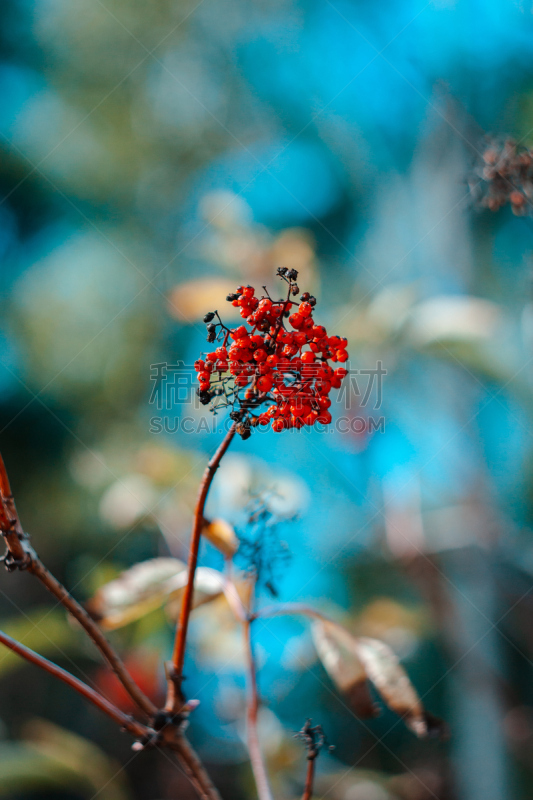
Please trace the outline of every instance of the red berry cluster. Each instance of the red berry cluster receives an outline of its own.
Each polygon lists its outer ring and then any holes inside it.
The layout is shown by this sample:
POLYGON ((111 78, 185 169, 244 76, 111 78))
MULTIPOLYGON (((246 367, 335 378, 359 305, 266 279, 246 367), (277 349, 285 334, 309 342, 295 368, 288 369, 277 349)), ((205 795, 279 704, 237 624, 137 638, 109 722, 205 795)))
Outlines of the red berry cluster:
POLYGON ((478 171, 478 177, 482 178, 482 182, 476 181, 471 183, 471 188, 475 195, 479 205, 494 211, 509 203, 514 215, 526 215, 531 209, 531 202, 533 198, 533 151, 523 147, 519 147, 511 140, 507 140, 502 143, 490 142, 483 154, 483 165, 478 171))
POLYGON ((207 325, 208 341, 222 343, 215 350, 195 363, 199 384, 198 395, 204 405, 215 399, 213 410, 230 405, 234 408, 229 416, 237 423, 237 429, 243 438, 248 438, 252 427, 271 425, 274 432, 318 423, 329 424, 331 420, 329 395, 332 388, 339 388, 348 371, 342 365, 334 369, 329 362, 342 364, 348 360, 347 339, 328 335, 324 327, 315 323, 313 313, 316 300, 306 292, 301 295, 299 303, 291 300, 299 291, 296 270, 281 268, 277 273, 288 285, 286 299, 274 300, 268 294, 258 298, 252 286, 240 287, 226 298, 239 310, 249 327, 243 325, 230 329, 223 324, 217 312, 210 312, 203 318, 207 325), (255 413, 265 403, 271 403, 266 411, 255 413))

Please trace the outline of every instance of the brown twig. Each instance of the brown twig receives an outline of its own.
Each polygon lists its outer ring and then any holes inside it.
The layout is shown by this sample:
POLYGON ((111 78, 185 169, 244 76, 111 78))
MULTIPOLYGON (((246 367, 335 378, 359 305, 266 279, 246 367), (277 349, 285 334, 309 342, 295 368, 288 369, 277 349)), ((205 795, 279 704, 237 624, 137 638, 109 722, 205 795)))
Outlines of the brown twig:
POLYGON ((26 660, 61 680, 87 699, 138 740, 145 742, 152 739, 154 745, 165 746, 177 753, 188 777, 197 790, 200 798, 204 800, 221 800, 220 796, 210 780, 198 757, 184 736, 171 730, 168 737, 159 739, 156 731, 125 714, 99 693, 67 671, 13 639, 0 630, 0 643, 7 647, 26 660))
POLYGON ((309 757, 307 761, 307 766, 306 779, 304 789, 301 800, 311 800, 313 792, 314 781, 315 765, 316 756, 312 758, 309 757))
POLYGON ((0 642, 23 658, 58 678, 82 695, 115 721, 119 725, 140 740, 151 735, 155 735, 155 731, 140 723, 121 711, 104 697, 89 686, 65 670, 13 639, 0 630, 0 642))
POLYGON ((219 793, 212 783, 200 760, 184 736, 178 734, 173 738, 166 742, 167 747, 177 753, 183 766, 187 774, 197 791, 201 800, 222 800, 219 793))
POLYGON ((191 611, 194 587, 194 581, 204 517, 204 510, 208 492, 221 460, 228 448, 236 432, 236 424, 233 424, 218 449, 208 463, 201 482, 194 515, 194 519, 189 551, 188 568, 188 580, 183 595, 177 628, 171 665, 168 671, 168 687, 166 707, 168 711, 178 712, 182 706, 184 701, 181 688, 185 649, 189 619, 191 611))
POLYGON ((325 743, 325 736, 321 726, 319 725, 312 727, 310 719, 307 719, 303 727, 295 736, 303 741, 307 750, 307 766, 304 790, 301 800, 311 800, 313 793, 315 770, 315 762, 321 750, 325 743))
POLYGON ((81 625, 105 659, 137 706, 150 718, 156 713, 157 709, 147 696, 143 693, 129 674, 124 664, 98 626, 79 603, 75 600, 65 587, 52 575, 29 545, 18 516, 4 463, 0 455, 0 525, 11 561, 6 563, 7 566, 20 566, 36 576, 51 593, 81 625))
POLYGON ((38 557, 34 557, 27 571, 35 575, 51 593, 81 625, 101 653, 136 705, 150 718, 157 712, 157 708, 152 702, 141 690, 132 678, 123 662, 115 651, 98 626, 91 618, 82 606, 73 598, 65 587, 51 574, 38 557))

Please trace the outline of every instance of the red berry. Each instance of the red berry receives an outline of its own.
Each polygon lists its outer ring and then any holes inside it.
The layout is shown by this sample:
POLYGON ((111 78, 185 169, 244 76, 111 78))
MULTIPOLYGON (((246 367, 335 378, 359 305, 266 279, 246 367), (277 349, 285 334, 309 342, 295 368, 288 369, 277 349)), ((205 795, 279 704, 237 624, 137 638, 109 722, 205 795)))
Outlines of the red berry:
POLYGON ((327 424, 331 423, 332 419, 331 414, 327 411, 323 411, 317 418, 317 422, 323 424, 327 424))
POLYGON ((256 385, 261 392, 269 392, 272 387, 273 383, 270 377, 265 375, 260 377, 257 381, 256 385))
POLYGON ((299 313, 295 313, 289 316, 289 322, 293 328, 298 329, 301 327, 304 321, 304 315, 299 313))
POLYGON ((285 425, 284 421, 281 419, 275 419, 272 423, 272 429, 276 432, 280 432, 284 429, 285 425))
POLYGON ((336 359, 341 362, 343 362, 347 361, 349 356, 348 355, 347 351, 343 349, 339 349, 336 353, 336 359))
POLYGON ((313 352, 307 352, 309 351, 302 353, 301 358, 302 363, 307 364, 312 364, 315 360, 315 356, 313 352))
POLYGON ((311 315, 312 311, 312 307, 310 303, 303 301, 305 302, 300 303, 300 304, 298 308, 298 313, 303 317, 307 317, 311 315))
POLYGON ((210 382, 208 381, 201 381, 199 385, 200 390, 202 391, 206 391, 210 389, 210 382))

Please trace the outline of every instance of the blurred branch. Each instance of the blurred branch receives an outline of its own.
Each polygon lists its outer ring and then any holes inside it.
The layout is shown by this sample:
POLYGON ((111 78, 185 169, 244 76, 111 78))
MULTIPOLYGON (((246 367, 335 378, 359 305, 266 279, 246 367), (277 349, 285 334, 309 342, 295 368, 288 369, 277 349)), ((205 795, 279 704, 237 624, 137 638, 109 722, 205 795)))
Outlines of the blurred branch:
POLYGON ((167 711, 178 712, 183 705, 184 700, 181 688, 185 650, 189 619, 191 611, 194 587, 194 581, 202 529, 204 522, 204 510, 209 489, 222 458, 226 452, 236 432, 236 424, 233 424, 218 449, 208 463, 201 482, 194 517, 193 529, 190 543, 188 565, 188 581, 184 591, 176 634, 172 659, 168 672, 168 689, 166 707, 167 711))
POLYGON ((8 551, 4 557, 4 561, 8 569, 25 569, 35 575, 79 623, 102 654, 136 705, 150 718, 158 711, 153 703, 143 693, 132 678, 120 658, 97 625, 79 603, 72 597, 68 591, 46 568, 30 545, 21 525, 15 505, 4 463, 0 455, 0 525, 8 551))
POLYGON ((243 627, 247 668, 247 737, 249 754, 259 800, 273 800, 268 780, 266 769, 261 752, 258 736, 257 726, 259 703, 256 668, 251 633, 251 619, 246 619, 243 623, 243 627))
POLYGON ((23 658, 61 680, 87 699, 115 721, 119 725, 138 739, 143 739, 148 736, 155 735, 155 731, 138 722, 121 711, 100 694, 68 672, 42 656, 13 639, 0 630, 0 642, 23 658))

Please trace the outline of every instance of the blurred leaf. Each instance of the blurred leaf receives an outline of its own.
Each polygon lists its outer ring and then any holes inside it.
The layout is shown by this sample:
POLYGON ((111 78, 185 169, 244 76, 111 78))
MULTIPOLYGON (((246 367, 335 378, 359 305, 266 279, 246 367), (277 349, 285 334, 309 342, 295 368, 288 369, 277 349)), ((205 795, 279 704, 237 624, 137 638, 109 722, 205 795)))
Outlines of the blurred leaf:
MULTIPOLYGON (((79 649, 79 639, 75 636, 66 616, 61 609, 52 609, 48 607, 42 607, 27 614, 23 617, 2 621, 2 629, 10 636, 30 648, 43 655, 58 658, 65 652, 71 653, 79 649)), ((6 648, 0 648, 0 678, 14 670, 27 663, 16 654, 6 648)))
POLYGON ((359 637, 355 640, 358 653, 367 675, 374 685, 388 707, 404 719, 409 728, 418 736, 427 735, 428 729, 422 704, 404 669, 400 664, 395 654, 389 646, 378 640, 365 637, 359 637))
POLYGON ((337 687, 346 695, 357 715, 363 718, 377 716, 378 710, 372 699, 368 688, 366 671, 358 655, 356 640, 341 626, 331 622, 316 620, 312 626, 312 636, 320 659, 324 667, 337 687))
POLYGON ((202 530, 202 535, 226 557, 232 557, 237 551, 239 547, 239 541, 232 525, 222 519, 216 519, 210 522, 204 519, 204 526, 202 530))
POLYGON ((389 646, 378 640, 366 637, 354 637, 342 626, 332 622, 319 620, 313 623, 312 630, 313 637, 318 654, 325 668, 334 682, 347 696, 358 716, 375 716, 375 707, 372 703, 366 681, 371 681, 388 707, 404 719, 408 727, 418 736, 425 736, 430 733, 443 734, 444 728, 441 722, 425 712, 419 697, 395 654, 389 646))
MULTIPOLYGON (((88 605, 90 611, 99 621, 102 627, 109 630, 121 627, 148 614, 169 602, 169 612, 172 617, 187 581, 187 569, 185 563, 173 558, 156 558, 137 564, 100 588, 88 605)), ((221 594, 223 587, 223 576, 217 571, 207 568, 197 568, 195 576, 195 592, 193 600, 193 608, 221 594)))

